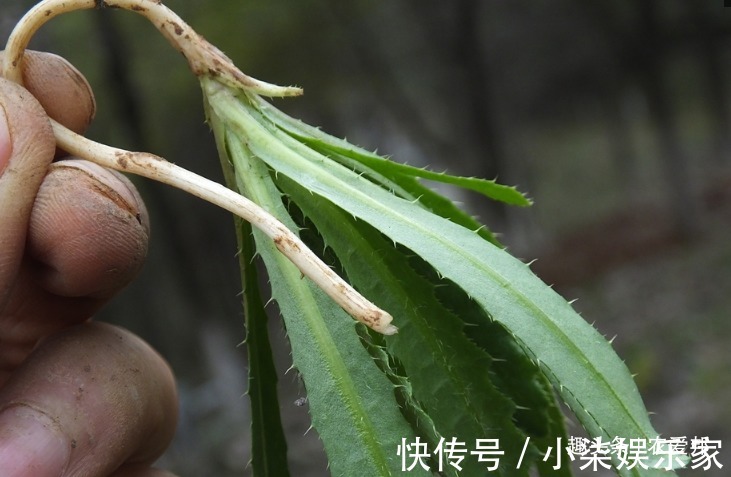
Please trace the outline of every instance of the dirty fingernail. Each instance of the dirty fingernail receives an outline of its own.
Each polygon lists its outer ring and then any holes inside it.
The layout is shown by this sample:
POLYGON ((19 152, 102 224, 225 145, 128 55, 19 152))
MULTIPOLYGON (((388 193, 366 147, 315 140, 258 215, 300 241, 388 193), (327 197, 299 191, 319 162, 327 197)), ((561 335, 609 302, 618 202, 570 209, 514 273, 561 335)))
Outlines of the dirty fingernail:
POLYGON ((71 448, 69 441, 59 430, 53 420, 44 414, 26 406, 18 405, 4 409, 0 415, 0 474, 4 477, 24 477, 28 476, 41 477, 57 477, 63 473, 68 464, 71 448))
POLYGON ((51 168, 69 168, 76 169, 84 173, 102 187, 97 189, 99 192, 106 191, 106 195, 113 199, 115 203, 133 215, 137 216, 138 220, 149 234, 149 223, 145 206, 141 198, 132 184, 122 175, 93 163, 84 160, 74 159, 55 162, 51 168))

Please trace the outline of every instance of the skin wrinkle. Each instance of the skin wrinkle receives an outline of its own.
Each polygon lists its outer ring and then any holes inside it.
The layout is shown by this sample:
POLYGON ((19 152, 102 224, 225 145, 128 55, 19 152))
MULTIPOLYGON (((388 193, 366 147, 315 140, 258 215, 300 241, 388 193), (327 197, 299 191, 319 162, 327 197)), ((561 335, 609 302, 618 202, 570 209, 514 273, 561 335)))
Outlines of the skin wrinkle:
MULTIPOLYGON (((13 417, 10 424, 5 423, 0 430, 0 440, 9 438, 18 433, 23 434, 27 432, 24 425, 30 420, 33 423, 40 424, 46 433, 55 437, 55 441, 59 444, 59 449, 50 449, 50 452, 59 454, 66 457, 58 463, 62 466, 59 471, 64 472, 68 466, 68 458, 70 454, 71 447, 68 443, 68 439, 63 430, 60 422, 58 418, 50 415, 42 407, 31 402, 17 401, 10 401, 0 409, 4 418, 13 417)), ((38 454, 37 457, 43 458, 47 456, 38 454)), ((29 471, 35 467, 28 467, 29 471)))
POLYGON ((42 408, 30 402, 24 401, 19 401, 11 400, 0 408, 0 413, 13 408, 25 408, 46 418, 52 430, 62 436, 64 435, 58 417, 54 417, 50 415, 42 408))

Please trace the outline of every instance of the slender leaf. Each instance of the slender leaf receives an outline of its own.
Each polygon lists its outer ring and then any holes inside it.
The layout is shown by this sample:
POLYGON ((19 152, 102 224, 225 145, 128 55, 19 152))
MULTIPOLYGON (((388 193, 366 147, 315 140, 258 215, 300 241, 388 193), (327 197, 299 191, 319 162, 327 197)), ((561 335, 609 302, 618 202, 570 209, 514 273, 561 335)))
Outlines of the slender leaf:
POLYGON ((242 226, 242 260, 248 260, 244 268, 244 294, 247 329, 246 347, 248 351, 249 373, 249 394, 252 410, 252 452, 251 465, 254 477, 287 477, 289 473, 287 462, 287 446, 281 421, 277 391, 277 375, 267 329, 267 317, 258 284, 258 276, 253 258, 255 253, 252 232, 250 226, 242 226))
MULTIPOLYGON (((419 181, 418 176, 402 173, 411 170, 418 172, 423 170, 403 165, 399 168, 388 167, 392 162, 361 149, 350 146, 355 158, 337 151, 348 151, 348 147, 344 146, 336 148, 329 147, 327 142, 317 138, 326 136, 318 130, 299 121, 291 119, 259 98, 255 98, 263 114, 275 124, 293 137, 300 138, 322 154, 351 169, 405 199, 419 202, 434 213, 472 230, 477 230, 478 234, 496 245, 501 245, 491 231, 457 206, 450 200, 436 192, 419 181), (378 170, 369 166, 374 164, 378 170)), ((512 201, 527 205, 529 201, 514 190, 509 193, 510 188, 504 189, 512 201)))
MULTIPOLYGON (((279 305, 285 321, 292 348, 294 365, 301 374, 306 385, 313 423, 324 443, 330 462, 331 473, 335 476, 367 475, 372 476, 394 475, 401 470, 401 461, 396 452, 403 439, 410 443, 414 438, 413 432, 400 412, 395 398, 394 387, 380 371, 365 349, 360 345, 354 322, 320 290, 302 278, 300 273, 274 246, 266 236, 254 231, 257 249, 266 264, 272 286, 272 292, 279 305)), ((235 167, 238 188, 290 226, 295 227, 282 204, 280 195, 269 178, 266 166, 249 153, 245 144, 234 135, 223 131, 226 136, 226 145, 235 167)), ((214 109, 211 122, 218 122, 214 109)), ((428 475, 415 469, 414 475, 428 475)))
MULTIPOLYGON (((278 380, 267 325, 268 320, 259 285, 259 279, 255 262, 256 253, 251 225, 238 218, 234 219, 239 251, 239 260, 243 290, 245 319, 247 335, 245 340, 248 358, 249 388, 247 392, 251 407, 251 469, 254 477, 286 477, 290 476, 287 461, 287 445, 281 420, 277 390, 278 380)), ((222 167, 227 185, 235 188, 236 184, 235 172, 228 156, 226 146, 223 142, 223 134, 217 134, 218 146, 222 167)))
MULTIPOLYGON (((574 311, 567 302, 536 277, 526 265, 467 229, 433 214, 416 204, 397 197, 283 132, 261 117, 255 107, 243 100, 235 102, 236 94, 219 89, 210 93, 212 107, 248 145, 249 149, 278 173, 288 176, 313 192, 326 198, 356 217, 371 224, 393 240, 412 250, 433 266, 440 274, 456 283, 495 319, 505 326, 528 355, 532 356, 591 435, 611 440, 616 437, 651 439, 656 436, 636 387, 626 367, 603 337, 574 311)), ((649 475, 644 470, 635 468, 619 470, 622 475, 649 475)))
POLYGON ((330 153, 337 153, 344 158, 351 158, 388 177, 416 177, 452 185, 479 193, 489 198, 512 205, 523 206, 531 205, 531 201, 514 187, 503 185, 494 180, 471 177, 462 177, 431 171, 425 168, 419 168, 392 161, 329 135, 300 121, 292 119, 260 98, 252 98, 258 109, 271 118, 279 127, 302 142, 326 155, 330 153))

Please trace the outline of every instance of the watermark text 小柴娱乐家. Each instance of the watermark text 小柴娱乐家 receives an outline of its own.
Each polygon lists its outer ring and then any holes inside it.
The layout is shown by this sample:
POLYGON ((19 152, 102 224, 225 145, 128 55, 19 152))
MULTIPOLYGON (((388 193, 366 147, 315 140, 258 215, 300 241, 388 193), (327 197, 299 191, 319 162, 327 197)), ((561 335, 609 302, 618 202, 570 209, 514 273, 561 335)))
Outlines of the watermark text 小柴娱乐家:
MULTIPOLYGON (((722 469, 723 464, 717 459, 723 442, 705 437, 678 437, 642 439, 615 438, 611 440, 601 438, 569 437, 564 444, 562 438, 557 438, 555 447, 546 447, 542 461, 552 463, 555 470, 574 461, 583 470, 650 468, 669 470, 684 467, 706 471, 712 468, 722 469)), ((443 437, 429 449, 429 444, 417 436, 412 443, 403 438, 397 448, 397 454, 401 459, 401 470, 407 473, 418 469, 442 472, 449 466, 461 472, 466 459, 475 459, 489 471, 496 470, 505 454, 500 445, 499 439, 478 439, 469 444, 456 438, 447 439, 443 437)), ((530 437, 526 437, 516 467, 520 469, 530 443, 530 437)))

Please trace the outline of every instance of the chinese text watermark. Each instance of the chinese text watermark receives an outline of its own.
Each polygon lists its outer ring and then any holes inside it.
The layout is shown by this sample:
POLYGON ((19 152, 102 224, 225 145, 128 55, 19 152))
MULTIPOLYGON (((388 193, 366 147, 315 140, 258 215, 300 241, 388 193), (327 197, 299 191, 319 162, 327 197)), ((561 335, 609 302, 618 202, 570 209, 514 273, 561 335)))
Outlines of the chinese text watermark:
MULTIPOLYGON (((557 438, 556 445, 547 447, 542 461, 554 464, 553 469, 560 469, 562 465, 567 465, 566 458, 571 462, 576 462, 581 470, 619 469, 654 468, 670 470, 684 466, 693 469, 708 470, 712 468, 722 469, 723 465, 718 459, 719 452, 722 447, 721 440, 713 440, 706 437, 679 437, 643 439, 616 438, 609 440, 599 437, 591 439, 580 437, 569 437, 564 444, 563 438, 557 438)), ((437 444, 430 449, 428 443, 423 441, 417 436, 414 441, 409 442, 404 437, 397 447, 397 454, 401 459, 401 471, 410 472, 418 467, 427 471, 444 471, 448 465, 461 472, 465 459, 471 458, 484 465, 486 470, 492 471, 497 469, 505 452, 501 449, 499 439, 477 439, 473 442, 465 442, 453 437, 449 439, 442 437, 437 444)), ((530 437, 526 437, 520 456, 517 462, 517 469, 521 466, 530 442, 530 437)))

